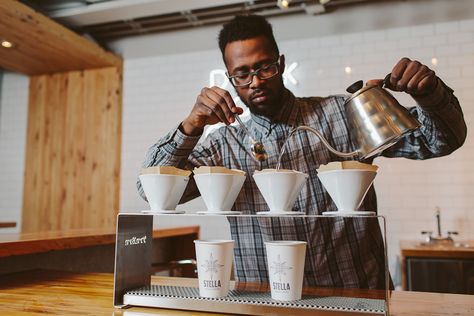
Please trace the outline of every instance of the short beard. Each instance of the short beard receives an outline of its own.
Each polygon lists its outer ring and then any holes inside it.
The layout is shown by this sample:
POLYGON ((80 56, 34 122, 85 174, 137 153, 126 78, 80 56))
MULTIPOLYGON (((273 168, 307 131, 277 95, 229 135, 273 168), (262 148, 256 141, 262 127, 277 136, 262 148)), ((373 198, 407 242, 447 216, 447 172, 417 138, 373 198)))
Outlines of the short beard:
POLYGON ((243 103, 248 107, 250 112, 253 114, 266 117, 271 119, 278 115, 281 111, 284 106, 284 99, 286 88, 283 83, 283 80, 281 80, 281 86, 280 93, 273 98, 273 100, 269 100, 269 103, 265 105, 263 109, 261 110, 256 106, 252 104, 249 97, 249 101, 245 101, 245 100, 236 89, 237 94, 243 103))

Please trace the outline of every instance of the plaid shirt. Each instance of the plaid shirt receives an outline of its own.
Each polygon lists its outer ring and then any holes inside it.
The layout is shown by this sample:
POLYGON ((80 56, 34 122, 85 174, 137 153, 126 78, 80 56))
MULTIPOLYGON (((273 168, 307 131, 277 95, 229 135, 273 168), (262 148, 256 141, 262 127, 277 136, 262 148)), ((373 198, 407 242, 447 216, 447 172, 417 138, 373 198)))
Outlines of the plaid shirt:
MULTIPOLYGON (((331 217, 326 218, 268 217, 249 218, 241 217, 228 217, 235 246, 234 256, 237 280, 263 282, 268 281, 268 275, 263 242, 269 240, 307 240, 308 244, 305 267, 305 284, 312 286, 371 288, 383 289, 385 285, 385 270, 383 241, 377 218, 353 218, 331 217)), ((289 91, 285 107, 276 119, 271 120, 263 116, 253 115, 245 124, 256 139, 261 140, 268 155, 268 160, 258 164, 252 157, 249 139, 239 126, 224 126, 208 136, 202 143, 198 144, 199 137, 186 136, 176 127, 148 150, 143 166, 170 165, 191 169, 196 166, 222 166, 246 171, 247 179, 232 209, 248 215, 269 209, 251 176, 256 169, 275 168, 283 144, 293 127, 304 125, 313 127, 320 131, 334 148, 342 152, 353 152, 356 148, 350 136, 344 112, 344 96, 297 98, 289 91)), ((423 126, 380 154, 387 157, 404 157, 414 159, 423 159, 447 155, 463 144, 466 134, 466 128, 459 104, 452 91, 439 80, 435 92, 428 97, 416 99, 418 106, 410 109, 411 113, 419 119, 423 126)), ((314 134, 299 131, 287 145, 286 152, 282 159, 282 168, 296 170, 307 173, 309 177, 294 206, 294 210, 316 215, 329 210, 336 210, 336 206, 316 176, 320 164, 343 160, 330 152, 314 134)), ((359 209, 377 211, 375 192, 372 186, 359 209)), ((181 202, 200 196, 194 181, 190 181, 181 202)), ((139 180, 137 184, 141 196, 145 198, 139 180)))

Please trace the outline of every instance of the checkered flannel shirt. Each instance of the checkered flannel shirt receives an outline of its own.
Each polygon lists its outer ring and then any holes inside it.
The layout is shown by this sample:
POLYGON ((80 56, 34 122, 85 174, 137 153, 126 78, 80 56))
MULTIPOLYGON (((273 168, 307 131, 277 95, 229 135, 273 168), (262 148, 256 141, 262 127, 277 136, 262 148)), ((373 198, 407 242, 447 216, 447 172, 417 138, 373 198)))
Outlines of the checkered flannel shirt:
MULTIPOLYGON (((283 218, 260 218, 229 217, 232 237, 235 241, 235 273, 238 280, 245 281, 266 282, 268 277, 264 247, 265 240, 308 240, 304 281, 306 285, 345 288, 385 288, 385 271, 383 237, 377 219, 373 218, 283 218)), ((268 161, 258 163, 252 158, 249 139, 239 126, 223 126, 198 144, 199 137, 186 136, 176 127, 148 150, 143 166, 171 165, 191 169, 197 166, 223 166, 245 171, 248 176, 232 210, 250 214, 269 210, 252 177, 255 170, 266 168, 275 168, 282 145, 293 127, 305 124, 319 130, 334 148, 342 152, 352 152, 357 149, 350 136, 344 112, 344 96, 297 98, 290 91, 285 107, 277 118, 272 120, 262 116, 254 115, 245 124, 252 134, 263 143, 268 155, 268 161)), ((466 128, 460 106, 451 89, 439 80, 435 92, 429 96, 416 98, 417 106, 409 110, 423 124, 420 129, 406 136, 398 143, 381 154, 386 157, 403 157, 413 159, 425 159, 449 154, 463 144, 466 134, 466 128)), ((296 134, 288 144, 282 160, 282 168, 296 170, 307 173, 309 177, 294 205, 294 210, 303 211, 307 214, 320 214, 337 208, 317 177, 317 170, 320 164, 342 160, 327 149, 315 135, 301 131, 296 134)), ((371 187, 360 209, 377 211, 375 192, 371 187)), ((200 195, 195 184, 191 179, 181 202, 185 202, 200 195)), ((145 198, 139 180, 137 184, 140 195, 145 198)))

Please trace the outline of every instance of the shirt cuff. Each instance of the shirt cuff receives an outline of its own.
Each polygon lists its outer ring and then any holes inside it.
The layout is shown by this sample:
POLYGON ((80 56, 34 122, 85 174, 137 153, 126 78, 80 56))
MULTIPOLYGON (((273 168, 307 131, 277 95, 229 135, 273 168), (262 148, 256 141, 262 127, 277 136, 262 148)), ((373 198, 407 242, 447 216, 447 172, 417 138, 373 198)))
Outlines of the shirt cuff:
POLYGON ((196 136, 191 136, 187 135, 182 132, 181 132, 179 128, 180 124, 179 124, 170 135, 167 143, 172 146, 175 150, 191 150, 195 147, 199 140, 201 136, 202 135, 196 136))
POLYGON ((449 106, 450 101, 453 93, 453 90, 444 84, 444 83, 441 79, 437 78, 438 82, 433 92, 425 96, 412 96, 417 103, 422 109, 423 111, 428 112, 438 112, 449 106))

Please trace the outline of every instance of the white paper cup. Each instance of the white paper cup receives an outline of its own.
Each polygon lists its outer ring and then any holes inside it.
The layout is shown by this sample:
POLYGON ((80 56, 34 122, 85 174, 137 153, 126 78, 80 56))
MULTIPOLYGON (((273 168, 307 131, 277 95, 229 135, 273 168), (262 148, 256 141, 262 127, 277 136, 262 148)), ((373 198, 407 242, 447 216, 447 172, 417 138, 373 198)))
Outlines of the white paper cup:
POLYGON ((156 211, 171 210, 175 210, 184 192, 190 177, 165 174, 144 174, 139 176, 140 181, 149 204, 151 210, 156 211))
POLYGON ((195 246, 198 270, 199 292, 201 297, 206 297, 213 298, 227 296, 229 289, 230 278, 233 261, 233 256, 234 240, 194 240, 195 246))
POLYGON ((194 175, 194 179, 206 206, 208 212, 225 212, 230 211, 237 197, 240 192, 246 178, 244 175, 240 175, 213 173, 201 174, 194 175))
POLYGON ((268 271, 269 275, 271 292, 272 299, 283 301, 292 301, 301 299, 302 295, 302 291, 306 250, 307 242, 301 241, 270 241, 265 243, 266 247, 268 271))

